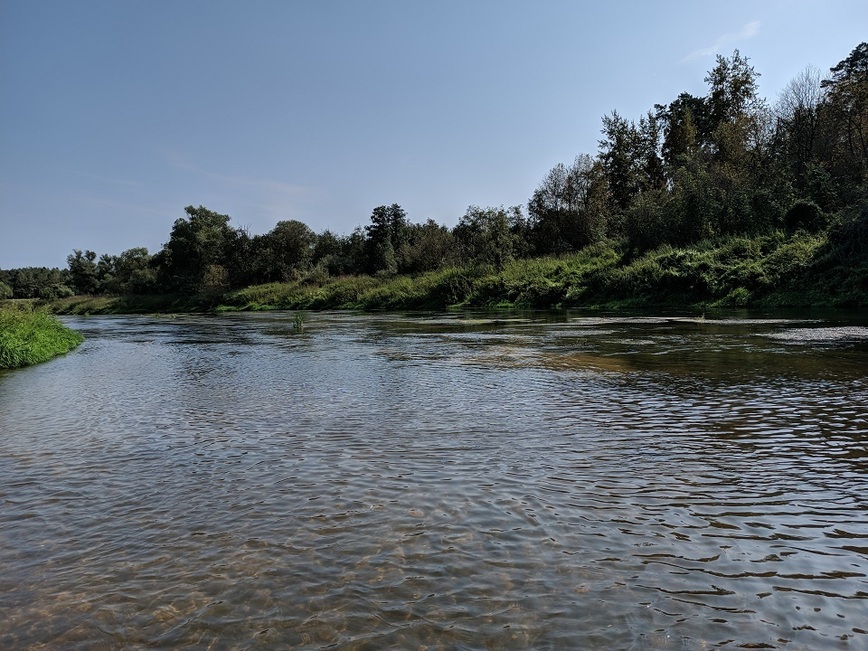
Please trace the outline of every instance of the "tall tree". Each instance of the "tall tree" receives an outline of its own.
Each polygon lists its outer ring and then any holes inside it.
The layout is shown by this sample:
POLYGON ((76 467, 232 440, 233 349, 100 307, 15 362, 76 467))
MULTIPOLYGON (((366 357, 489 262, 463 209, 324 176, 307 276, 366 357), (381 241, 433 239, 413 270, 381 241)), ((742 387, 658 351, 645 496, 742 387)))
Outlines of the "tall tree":
POLYGON ((832 67, 830 78, 821 83, 827 94, 823 109, 828 126, 827 135, 832 144, 833 152, 831 163, 835 175, 847 186, 853 187, 868 183, 868 42, 863 42, 854 49, 847 58, 832 67))
POLYGON ((687 160, 697 155, 703 146, 708 142, 710 131, 709 127, 710 121, 708 106, 705 98, 694 96, 688 93, 682 93, 667 106, 655 105, 656 117, 662 125, 663 137, 661 149, 662 156, 670 175, 679 167, 683 166, 687 160))
POLYGON ((599 141, 600 153, 599 157, 606 177, 609 194, 614 212, 624 213, 631 203, 640 193, 661 188, 665 182, 663 161, 660 155, 661 133, 657 117, 651 112, 641 118, 638 125, 622 117, 615 111, 609 116, 604 116, 602 133, 605 137, 599 141))
POLYGON ((276 226, 265 236, 266 252, 266 258, 271 280, 288 280, 292 278, 293 274, 310 267, 313 256, 313 249, 316 242, 316 234, 305 224, 296 220, 279 221, 276 226))
POLYGON ((452 231, 462 250, 465 261, 491 265, 500 272, 507 262, 516 256, 517 238, 512 227, 524 218, 520 206, 506 208, 481 208, 477 206, 470 206, 452 231))
POLYGON ((367 241, 369 268, 372 273, 393 274, 403 270, 408 242, 409 234, 409 223, 404 210, 397 203, 389 206, 384 205, 375 207, 370 218, 371 224, 365 227, 367 241))
POLYGON ((780 172, 791 177, 794 186, 799 190, 804 190, 808 183, 808 169, 816 159, 819 134, 819 109, 825 94, 821 84, 820 70, 809 66, 800 73, 787 84, 781 93, 774 110, 777 121, 776 144, 785 162, 785 168, 780 172))
POLYGON ((100 280, 96 261, 97 255, 94 251, 89 250, 83 251, 75 249, 67 258, 68 267, 71 277, 74 290, 79 294, 96 294, 100 288, 100 280))
POLYGON ((604 138, 599 141, 600 153, 599 157, 606 176, 609 193, 614 209, 619 212, 625 211, 640 190, 638 167, 640 163, 636 154, 638 134, 634 124, 613 111, 611 115, 602 117, 604 138))
POLYGON ((226 261, 229 257, 231 248, 236 238, 236 232, 229 226, 230 216, 208 210, 202 206, 197 207, 189 206, 184 209, 188 217, 175 220, 169 239, 158 256, 162 284, 167 290, 194 293, 204 290, 206 283, 209 292, 216 292, 220 283, 229 283, 226 261))
POLYGON ((547 173, 529 201, 528 206, 535 252, 542 254, 559 253, 580 249, 603 236, 605 232, 605 182, 601 167, 587 154, 577 157, 569 167, 559 163, 547 173))
POLYGON ((153 258, 145 247, 137 247, 125 251, 113 258, 113 272, 111 280, 106 283, 106 291, 116 294, 147 294, 156 290, 156 271, 152 263, 153 258))
POLYGON ((712 130, 722 123, 732 122, 739 117, 752 113, 762 101, 759 97, 757 80, 760 75, 749 63, 749 58, 744 58, 736 48, 730 58, 720 55, 716 55, 716 65, 705 78, 710 87, 708 98, 709 114, 712 130))
POLYGON ((438 224, 430 218, 423 224, 412 224, 409 229, 409 239, 404 263, 406 273, 420 273, 437 269, 455 263, 456 249, 455 238, 451 231, 445 226, 438 224))

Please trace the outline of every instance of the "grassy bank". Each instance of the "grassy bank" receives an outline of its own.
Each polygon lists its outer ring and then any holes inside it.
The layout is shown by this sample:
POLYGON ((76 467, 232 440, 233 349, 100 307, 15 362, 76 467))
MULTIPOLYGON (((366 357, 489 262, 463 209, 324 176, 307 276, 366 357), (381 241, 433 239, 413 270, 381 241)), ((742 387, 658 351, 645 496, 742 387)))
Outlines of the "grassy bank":
POLYGON ((499 272, 490 267, 450 268, 413 277, 374 278, 368 277, 333 278, 320 283, 278 283, 250 287, 224 295, 219 310, 304 309, 443 309, 448 307, 507 308, 635 307, 681 306, 693 307, 868 307, 868 264, 863 258, 843 255, 821 234, 798 233, 789 237, 780 233, 753 237, 732 237, 679 248, 666 246, 640 254, 626 250, 616 242, 599 243, 574 254, 512 261, 499 272))
POLYGON ((258 310, 285 309, 362 309, 366 310, 472 308, 671 307, 868 307, 868 262, 863 251, 834 245, 824 233, 778 233, 757 236, 729 237, 681 248, 665 246, 646 252, 631 251, 616 241, 601 242, 569 255, 511 261, 500 271, 484 266, 455 267, 414 276, 375 277, 351 276, 259 285, 233 291, 218 298, 168 296, 132 297, 73 297, 54 302, 51 307, 55 312, 71 314, 258 310))
POLYGON ((43 312, 0 305, 0 369, 16 368, 39 363, 70 351, 83 341, 82 335, 64 326, 55 317, 43 312))

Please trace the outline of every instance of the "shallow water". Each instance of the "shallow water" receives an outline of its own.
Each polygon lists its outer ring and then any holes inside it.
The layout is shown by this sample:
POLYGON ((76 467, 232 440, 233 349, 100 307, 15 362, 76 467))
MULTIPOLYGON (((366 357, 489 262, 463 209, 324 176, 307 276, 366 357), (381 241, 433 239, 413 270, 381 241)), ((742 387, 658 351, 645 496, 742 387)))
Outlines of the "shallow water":
POLYGON ((689 319, 680 317, 555 315, 412 315, 308 314, 303 333, 294 332, 292 313, 221 316, 75 318, 66 321, 88 337, 79 350, 46 364, 0 375, 0 648, 405 649, 537 649, 868 648, 868 322, 855 317, 689 319))

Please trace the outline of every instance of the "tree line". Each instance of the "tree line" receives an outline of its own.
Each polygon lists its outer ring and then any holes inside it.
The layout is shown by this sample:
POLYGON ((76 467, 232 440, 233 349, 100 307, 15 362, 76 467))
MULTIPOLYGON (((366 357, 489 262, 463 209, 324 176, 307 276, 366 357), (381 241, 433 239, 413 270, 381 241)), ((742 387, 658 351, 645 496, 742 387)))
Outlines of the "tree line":
POLYGON ((868 43, 861 43, 825 76, 809 67, 791 81, 774 104, 758 96, 758 73, 737 49, 730 57, 719 56, 705 78, 707 93, 700 97, 684 92, 667 104, 658 104, 634 121, 615 112, 603 117, 597 155, 580 154, 570 164, 558 163, 543 178, 525 207, 469 207, 453 229, 434 222, 412 223, 398 204, 374 207, 368 224, 342 236, 327 230, 318 234, 300 220, 281 221, 267 234, 253 235, 230 224, 230 216, 190 205, 172 227, 168 242, 155 255, 140 247, 115 255, 73 250, 66 269, 29 268, 0 271, 0 298, 54 298, 77 294, 180 294, 218 297, 230 289, 258 284, 301 280, 315 282, 332 276, 418 274, 448 266, 490 265, 499 270, 511 259, 569 253, 603 240, 618 241, 627 259, 665 244, 676 247, 730 235, 826 230, 841 244, 868 256, 868 43))

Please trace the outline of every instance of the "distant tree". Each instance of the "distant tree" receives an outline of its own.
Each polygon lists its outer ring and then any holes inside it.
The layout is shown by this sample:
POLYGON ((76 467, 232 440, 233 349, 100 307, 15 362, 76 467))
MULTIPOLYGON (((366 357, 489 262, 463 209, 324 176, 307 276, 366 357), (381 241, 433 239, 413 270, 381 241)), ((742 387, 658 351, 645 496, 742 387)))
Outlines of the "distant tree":
POLYGON ((374 209, 370 218, 371 224, 365 227, 367 239, 368 263, 370 272, 391 275, 403 270, 409 241, 409 223, 404 210, 397 203, 389 206, 379 206, 374 209))
POLYGON ((114 279, 117 272, 116 266, 117 262, 117 257, 109 254, 102 254, 97 261, 96 267, 99 284, 99 293, 106 293, 114 283, 114 279))
POLYGON ((326 274, 331 275, 333 270, 337 267, 337 263, 341 256, 342 251, 341 238, 331 231, 327 229, 315 237, 311 261, 313 266, 326 274))
POLYGON ((640 193, 661 188, 665 185, 664 167, 660 152, 662 132, 657 117, 651 112, 641 118, 638 125, 622 117, 615 111, 609 116, 604 116, 602 133, 605 137, 599 141, 599 158, 606 179, 613 212, 623 213, 640 193))
POLYGON ((241 287, 254 283, 255 264, 253 246, 253 241, 246 227, 237 227, 229 230, 225 244, 226 253, 222 265, 226 269, 230 287, 241 287))
POLYGON ((717 56, 715 66, 704 79, 709 85, 708 95, 705 99, 708 135, 704 140, 704 149, 709 156, 711 164, 717 166, 713 174, 721 187, 738 188, 737 196, 749 182, 748 178, 754 165, 753 153, 757 150, 758 138, 764 123, 764 101, 759 97, 757 80, 759 75, 749 63, 736 49, 731 57, 717 56))
POLYGON ((603 117, 603 132, 604 138, 599 141, 599 158, 606 176, 608 189, 614 211, 624 212, 640 190, 638 168, 640 163, 637 154, 637 145, 638 135, 633 123, 620 116, 616 110, 611 115, 603 117))
POLYGON ((634 252, 640 252, 653 249, 665 243, 675 243, 678 239, 678 224, 671 207, 673 203, 668 193, 661 190, 646 192, 636 197, 627 210, 624 221, 624 231, 629 245, 634 252))
POLYGON ((581 155, 568 167, 559 163, 547 173, 529 201, 528 208, 535 252, 539 254, 558 253, 577 250, 602 237, 605 232, 605 182, 601 168, 589 155, 581 155))
POLYGON ((68 270, 61 270, 56 268, 34 267, 29 267, 9 270, 2 272, 2 282, 12 288, 12 298, 48 298, 68 296, 74 293, 71 287, 72 283, 68 270))
POLYGON ((854 189, 868 182, 868 42, 863 42, 854 49, 847 58, 831 68, 831 77, 820 83, 827 93, 823 103, 821 117, 825 127, 824 135, 829 145, 829 168, 840 183, 843 191, 855 197, 854 189))
POLYGON ((409 235, 404 260, 404 271, 408 273, 420 273, 433 270, 456 263, 456 245, 454 236, 450 230, 445 226, 437 224, 434 220, 429 219, 423 224, 411 224, 409 228, 409 235))
POLYGON ((165 290, 189 293, 197 293, 205 287, 207 273, 209 280, 209 287, 214 287, 213 278, 223 275, 214 267, 221 267, 226 271, 226 262, 230 256, 232 245, 236 242, 237 234, 229 225, 230 217, 209 210, 201 206, 197 208, 189 206, 184 209, 188 217, 175 220, 169 239, 158 256, 158 263, 161 285, 165 290))
POLYGON ((67 285, 65 283, 57 282, 42 287, 39 292, 38 297, 47 300, 53 300, 67 297, 74 296, 75 292, 67 285))
POLYGON ((462 250, 465 261, 491 265, 498 271, 502 270, 507 262, 515 257, 518 241, 511 225, 524 218, 520 206, 514 206, 507 209, 503 208, 470 206, 453 231, 454 236, 462 250))
POLYGON ((329 230, 325 231, 318 236, 313 250, 313 264, 320 274, 331 276, 368 273, 369 269, 367 257, 367 245, 365 232, 361 227, 357 227, 349 236, 339 236, 329 230))
POLYGON ((715 186, 709 167, 695 158, 689 164, 679 168, 676 172, 671 194, 672 200, 667 206, 665 223, 658 225, 664 230, 653 236, 658 239, 658 243, 666 243, 678 245, 688 244, 719 235, 718 220, 722 209, 718 190, 715 186))
POLYGON ((100 288, 100 282, 99 273, 96 261, 97 254, 92 250, 81 251, 76 249, 67 257, 67 261, 72 283, 74 291, 79 294, 96 294, 100 288))
POLYGON ((106 291, 115 294, 146 294, 155 292, 157 276, 153 263, 153 258, 145 247, 137 247, 125 251, 112 259, 113 265, 111 280, 104 281, 106 291))
POLYGON ((707 100, 712 131, 722 124, 733 122, 738 118, 755 112, 762 102, 758 94, 758 85, 757 80, 760 75, 749 63, 749 58, 744 58, 736 48, 730 58, 717 55, 715 67, 709 72, 705 79, 710 88, 707 100))
POLYGON ((11 286, 4 281, 0 281, 0 300, 9 299, 14 296, 14 292, 11 286))
POLYGON ((341 269, 340 274, 363 274, 369 266, 368 255, 368 245, 365 232, 361 227, 356 227, 350 235, 341 238, 341 269))
POLYGON ((785 165, 779 172, 788 176, 797 190, 804 191, 808 184, 808 170, 817 158, 820 132, 820 109, 825 93, 821 85, 821 75, 817 68, 807 67, 788 83, 780 95, 774 109, 774 114, 777 121, 775 140, 785 165))
POLYGON ((209 264, 205 269, 200 283, 197 292, 200 296, 212 301, 217 301, 230 287, 229 274, 225 266, 217 264, 209 264))
POLYGON ((296 273, 310 268, 314 253, 314 248, 317 239, 315 233, 304 223, 294 220, 279 221, 273 230, 264 236, 260 244, 261 248, 258 254, 266 269, 267 280, 271 281, 275 280, 284 281, 291 280, 296 273))
POLYGON ((710 120, 708 104, 704 98, 694 96, 688 93, 681 93, 677 99, 666 106, 659 104, 655 106, 656 112, 655 116, 661 125, 663 136, 661 151, 662 158, 670 176, 677 168, 682 166, 690 159, 698 155, 704 144, 708 142, 710 131, 710 120))

